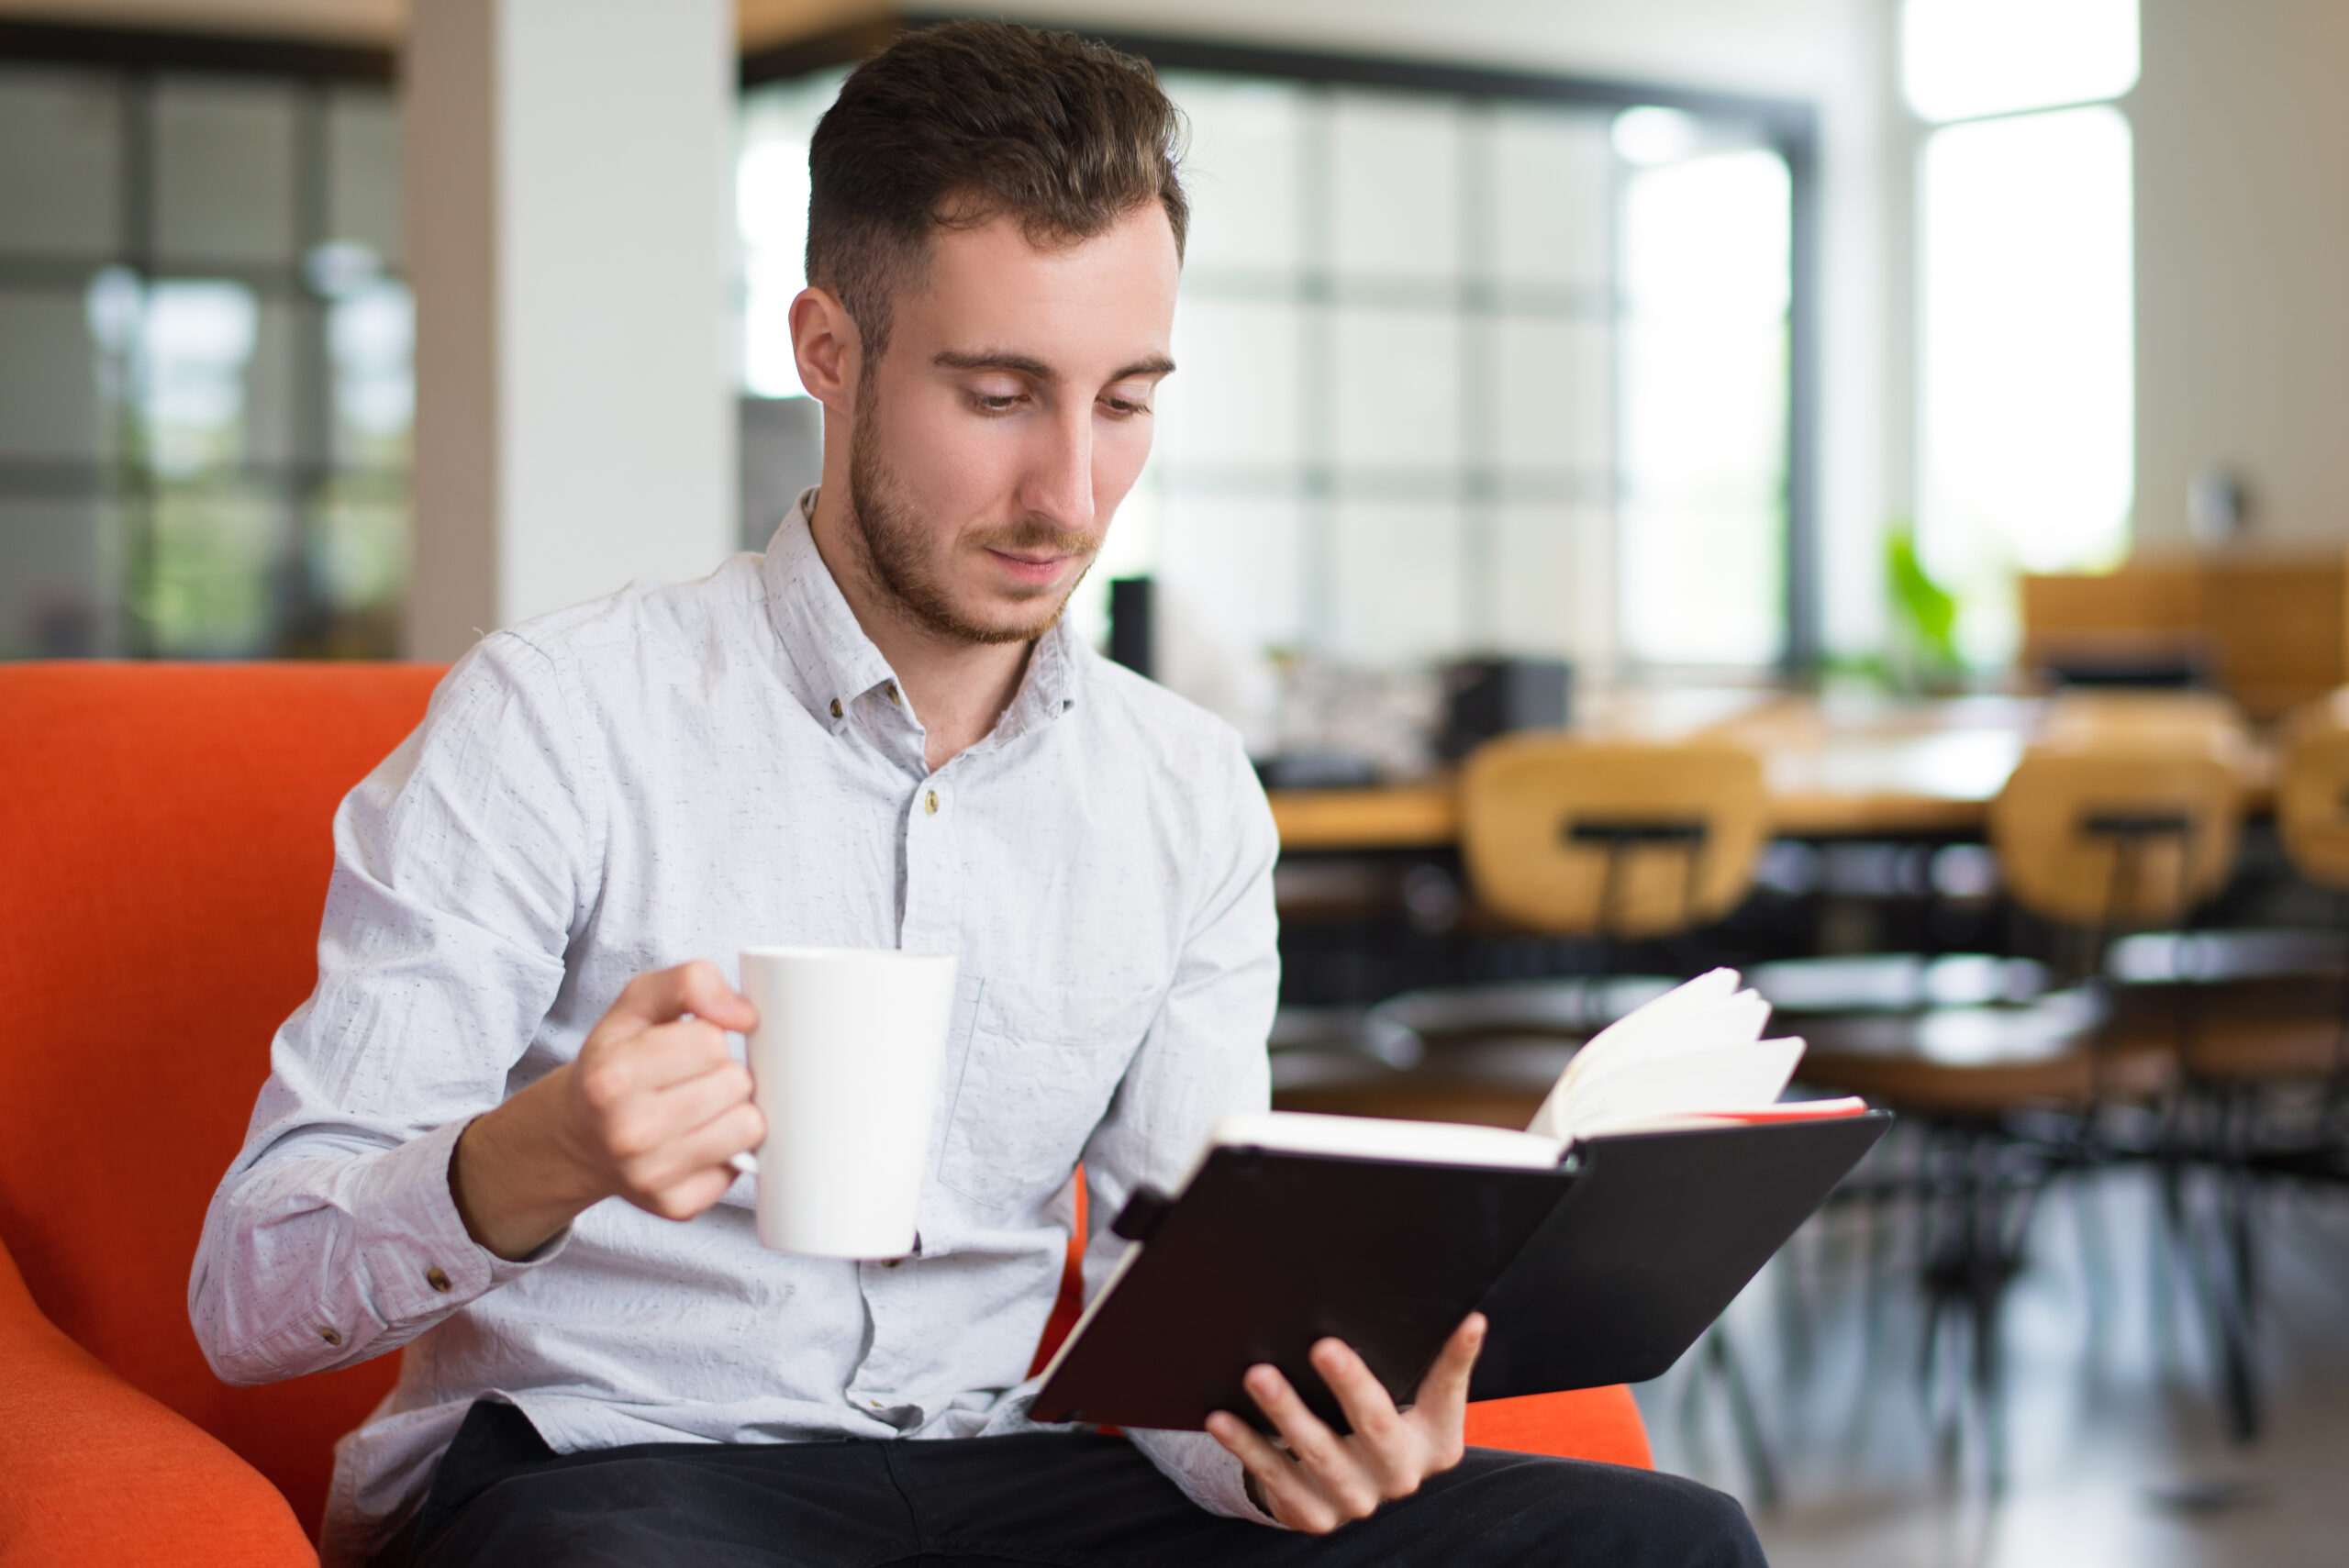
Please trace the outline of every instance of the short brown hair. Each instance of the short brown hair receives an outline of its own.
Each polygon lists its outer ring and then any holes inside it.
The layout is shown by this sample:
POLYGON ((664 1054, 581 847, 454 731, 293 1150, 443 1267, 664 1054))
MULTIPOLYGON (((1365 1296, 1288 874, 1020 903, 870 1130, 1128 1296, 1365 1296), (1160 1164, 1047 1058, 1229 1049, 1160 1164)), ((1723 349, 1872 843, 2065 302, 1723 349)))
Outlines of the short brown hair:
POLYGON ((885 350, 895 294, 924 274, 933 231, 1014 216, 1031 243, 1064 245, 1097 236, 1152 198, 1163 205, 1180 256, 1187 228, 1187 206, 1177 176, 1185 123, 1146 61, 1072 34, 985 21, 956 21, 906 34, 852 72, 812 136, 807 277, 837 295, 858 325, 869 360, 885 350))

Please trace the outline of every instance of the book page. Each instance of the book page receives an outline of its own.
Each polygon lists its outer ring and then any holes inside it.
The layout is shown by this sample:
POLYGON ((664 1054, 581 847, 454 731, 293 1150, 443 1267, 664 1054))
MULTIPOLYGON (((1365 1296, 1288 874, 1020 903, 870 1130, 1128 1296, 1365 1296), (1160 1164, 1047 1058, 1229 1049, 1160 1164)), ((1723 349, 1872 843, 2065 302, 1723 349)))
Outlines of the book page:
POLYGON ((1785 1039, 1689 1049, 1624 1064, 1574 1097, 1563 1110, 1564 1131, 1569 1139, 1637 1127, 1676 1117, 1760 1109, 1776 1103, 1801 1058, 1803 1041, 1785 1039))
POLYGON ((1775 1103, 1790 1079, 1805 1048, 1799 1040, 1762 1040, 1771 1008, 1755 991, 1742 988, 1738 972, 1722 967, 1698 977, 1619 1019, 1578 1050, 1529 1125, 1529 1132, 1564 1140, 1696 1116, 1758 1111, 1775 1103))
POLYGON ((1555 1138, 1484 1126, 1292 1112, 1272 1111, 1230 1115, 1219 1121, 1199 1159, 1218 1147, 1255 1147, 1292 1152, 1409 1162, 1536 1169, 1554 1168, 1564 1157, 1564 1143, 1555 1138))

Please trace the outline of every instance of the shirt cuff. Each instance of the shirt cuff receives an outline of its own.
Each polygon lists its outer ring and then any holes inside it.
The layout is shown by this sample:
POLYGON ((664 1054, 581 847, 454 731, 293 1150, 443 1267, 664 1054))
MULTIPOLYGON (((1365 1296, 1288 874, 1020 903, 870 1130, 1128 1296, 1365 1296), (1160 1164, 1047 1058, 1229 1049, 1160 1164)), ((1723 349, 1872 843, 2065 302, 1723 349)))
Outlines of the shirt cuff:
POLYGON ((552 1261, 565 1248, 571 1232, 568 1226, 521 1261, 501 1258, 472 1239, 458 1210, 450 1181, 450 1166, 459 1139, 470 1122, 452 1122, 370 1161, 362 1183, 365 1190, 354 1211, 368 1217, 371 1235, 363 1255, 376 1302, 388 1325, 437 1318, 552 1261))
POLYGON ((1244 1466, 1208 1433, 1159 1429, 1128 1429, 1125 1435, 1193 1502, 1211 1514, 1282 1529, 1287 1528, 1254 1505, 1246 1495, 1244 1466))

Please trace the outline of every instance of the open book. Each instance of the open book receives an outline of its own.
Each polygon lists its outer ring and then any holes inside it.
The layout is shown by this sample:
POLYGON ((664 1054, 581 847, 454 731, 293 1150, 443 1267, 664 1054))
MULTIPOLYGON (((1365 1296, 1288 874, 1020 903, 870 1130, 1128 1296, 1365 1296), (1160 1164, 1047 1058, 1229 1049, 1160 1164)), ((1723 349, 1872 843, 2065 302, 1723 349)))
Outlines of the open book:
POLYGON ((1347 1340, 1398 1400, 1407 1400, 1449 1331, 1473 1308, 1493 1320, 1471 1396, 1496 1397, 1653 1377, 1679 1356, 1876 1139, 1888 1118, 1855 1099, 1780 1102, 1803 1050, 1799 1040, 1763 1040, 1769 1006, 1730 970, 1714 970, 1626 1016, 1579 1049, 1526 1129, 1278 1112, 1235 1116, 1219 1124, 1174 1192, 1136 1191, 1113 1226, 1132 1243, 1044 1374, 1033 1418, 1195 1429, 1217 1407, 1257 1419, 1239 1381, 1248 1365, 1272 1361, 1327 1421, 1343 1418, 1304 1354, 1324 1334, 1347 1340))

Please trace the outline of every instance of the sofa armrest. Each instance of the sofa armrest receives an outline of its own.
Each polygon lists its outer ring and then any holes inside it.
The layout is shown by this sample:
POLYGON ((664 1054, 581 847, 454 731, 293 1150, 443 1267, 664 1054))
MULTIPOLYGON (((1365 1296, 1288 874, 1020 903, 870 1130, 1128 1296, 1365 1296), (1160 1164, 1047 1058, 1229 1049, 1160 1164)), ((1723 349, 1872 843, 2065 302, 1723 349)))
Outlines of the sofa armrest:
POLYGON ((9 1369, 0 1386, 0 1559, 9 1568, 45 1568, 117 1563, 197 1568, 316 1568, 317 1555, 285 1500, 267 1479, 210 1435, 128 1384, 51 1324, 35 1304, 4 1246, 0 1248, 0 1364, 9 1369))
POLYGON ((1612 1386, 1478 1402, 1466 1407, 1465 1437, 1469 1445, 1653 1469, 1653 1461, 1642 1418, 1628 1386, 1612 1386))

